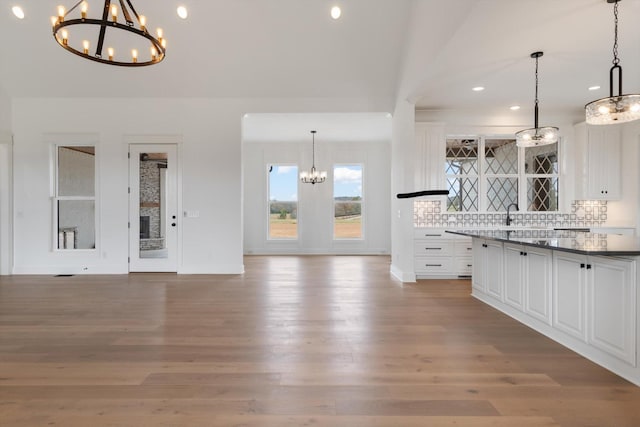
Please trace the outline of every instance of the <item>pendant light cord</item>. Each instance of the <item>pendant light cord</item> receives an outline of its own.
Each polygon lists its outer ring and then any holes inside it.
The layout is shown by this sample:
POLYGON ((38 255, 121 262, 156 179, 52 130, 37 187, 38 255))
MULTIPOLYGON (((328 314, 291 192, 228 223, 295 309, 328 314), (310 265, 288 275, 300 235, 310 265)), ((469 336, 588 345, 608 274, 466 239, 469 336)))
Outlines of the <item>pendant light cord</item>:
POLYGON ((312 132, 312 169, 316 170, 315 169, 315 132, 312 132))
POLYGON ((538 84, 539 80, 538 73, 538 67, 539 55, 536 55, 535 58, 536 63, 535 70, 535 94, 534 115, 534 128, 536 128, 536 132, 537 134, 538 124, 538 112, 539 108, 538 107, 539 103, 538 96, 538 84))
POLYGON ((618 65, 620 61, 618 57, 618 20, 619 22, 618 13, 618 6, 619 2, 617 0, 614 5, 614 23, 615 21, 614 39, 613 52, 614 58, 612 62, 614 66, 618 65))

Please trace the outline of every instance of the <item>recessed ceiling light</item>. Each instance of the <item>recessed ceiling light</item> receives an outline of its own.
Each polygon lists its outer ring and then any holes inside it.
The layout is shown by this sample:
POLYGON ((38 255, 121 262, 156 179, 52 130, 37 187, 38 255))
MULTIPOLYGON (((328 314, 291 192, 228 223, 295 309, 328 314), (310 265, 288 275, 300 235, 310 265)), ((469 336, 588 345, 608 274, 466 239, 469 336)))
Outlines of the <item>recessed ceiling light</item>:
POLYGON ((485 90, 485 88, 481 86, 478 86, 471 89, 474 91, 479 92, 485 90))
POLYGON ((13 14, 19 19, 24 19, 25 15, 23 9, 19 6, 13 6, 12 9, 13 14))
POLYGON ((592 91, 599 90, 601 87, 597 85, 593 86, 592 86, 587 89, 590 91, 592 91))
POLYGON ((333 6, 331 10, 331 17, 335 20, 339 19, 341 15, 341 8, 337 6, 333 6))
POLYGON ((514 105, 510 107, 510 110, 515 111, 519 110, 521 107, 518 105, 514 105))
POLYGON ((186 19, 188 16, 188 11, 186 7, 184 6, 179 6, 177 9, 177 13, 180 18, 182 19, 186 19))

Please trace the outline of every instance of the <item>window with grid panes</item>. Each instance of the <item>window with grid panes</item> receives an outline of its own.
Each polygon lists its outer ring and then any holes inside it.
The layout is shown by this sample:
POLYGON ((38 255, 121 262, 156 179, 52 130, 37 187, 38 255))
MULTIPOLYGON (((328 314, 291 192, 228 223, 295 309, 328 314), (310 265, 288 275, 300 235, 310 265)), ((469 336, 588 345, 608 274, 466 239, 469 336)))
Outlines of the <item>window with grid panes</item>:
POLYGON ((549 144, 549 145, 525 148, 525 163, 527 206, 527 211, 558 211, 558 144, 549 144))
POLYGON ((449 194, 447 200, 447 212, 504 212, 510 204, 517 203, 523 211, 557 211, 559 203, 558 144, 527 148, 518 148, 514 138, 477 136, 479 137, 447 138, 446 150, 445 175, 449 194))
POLYGON ((455 212, 478 211, 479 201, 478 194, 478 139, 459 139, 453 138, 446 141, 446 155, 445 172, 448 192, 446 210, 450 212, 455 212))
POLYGON ((518 202, 518 148, 514 139, 487 139, 484 140, 484 160, 482 169, 484 174, 484 193, 486 196, 486 211, 493 212, 497 212, 506 211, 510 204, 518 202))

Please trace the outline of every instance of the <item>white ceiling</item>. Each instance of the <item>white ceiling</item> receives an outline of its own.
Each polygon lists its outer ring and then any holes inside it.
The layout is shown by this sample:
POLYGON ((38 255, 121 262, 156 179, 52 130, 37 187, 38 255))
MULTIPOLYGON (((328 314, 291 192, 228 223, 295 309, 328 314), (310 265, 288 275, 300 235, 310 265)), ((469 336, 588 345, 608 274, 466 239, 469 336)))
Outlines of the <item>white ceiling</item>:
MULTIPOLYGON (((0 90, 12 97, 204 97, 394 99, 406 76, 415 76, 406 95, 421 109, 505 110, 514 103, 531 110, 534 92, 534 62, 528 54, 539 49, 546 53, 540 60, 540 103, 542 117, 554 111, 579 111, 587 101, 608 95, 608 70, 611 65, 613 34, 613 7, 604 0, 190 0, 181 1, 133 0, 137 9, 148 17, 150 27, 163 26, 168 43, 167 59, 159 65, 135 69, 107 66, 81 59, 62 50, 52 38, 49 20, 61 0, 0 0, 0 90), (341 4, 344 16, 336 22, 328 16, 331 5, 341 4), (28 17, 21 22, 10 11, 13 4, 22 4, 28 17), (191 14, 185 22, 174 13, 178 3, 187 5, 191 14), (418 45, 410 52, 420 58, 405 58, 406 46, 418 45), (486 86, 485 92, 471 92, 472 86, 486 86), (603 89, 588 93, 587 87, 597 84, 603 89)), ((624 71, 624 90, 629 93, 640 93, 640 0, 622 0, 620 4, 620 54, 624 71)), ((312 125, 304 115, 292 115, 287 120, 301 119, 301 124, 289 127, 307 135, 312 125)), ((338 115, 314 118, 335 119, 334 128, 340 127, 338 115)), ((93 8, 102 6, 102 0, 89 0, 93 8)), ((315 123, 320 137, 320 122, 315 123)))

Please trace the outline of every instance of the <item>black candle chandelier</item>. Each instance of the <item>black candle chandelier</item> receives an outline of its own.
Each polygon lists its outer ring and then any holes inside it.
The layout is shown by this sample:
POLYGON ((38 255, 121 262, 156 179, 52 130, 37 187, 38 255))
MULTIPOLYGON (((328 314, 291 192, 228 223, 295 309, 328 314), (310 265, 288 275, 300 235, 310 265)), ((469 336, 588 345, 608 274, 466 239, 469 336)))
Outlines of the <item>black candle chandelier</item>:
POLYGON ((130 0, 105 0, 100 19, 88 17, 89 9, 89 0, 81 0, 68 10, 59 5, 57 16, 51 18, 53 28, 53 35, 58 44, 68 51, 86 59, 106 64, 113 65, 135 67, 157 64, 164 59, 166 52, 166 42, 161 28, 157 28, 157 36, 151 35, 147 29, 146 17, 138 13, 130 0), (106 55, 104 54, 105 39, 109 33, 109 40, 128 40, 132 37, 122 37, 122 35, 133 35, 136 41, 127 54, 116 50, 111 46, 106 46, 106 55), (78 32, 77 37, 72 38, 70 32, 72 26, 78 32), (91 50, 94 45, 96 50, 91 50), (142 53, 148 49, 148 53, 142 53))

